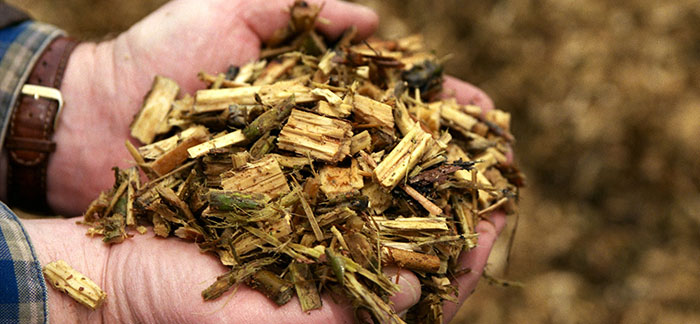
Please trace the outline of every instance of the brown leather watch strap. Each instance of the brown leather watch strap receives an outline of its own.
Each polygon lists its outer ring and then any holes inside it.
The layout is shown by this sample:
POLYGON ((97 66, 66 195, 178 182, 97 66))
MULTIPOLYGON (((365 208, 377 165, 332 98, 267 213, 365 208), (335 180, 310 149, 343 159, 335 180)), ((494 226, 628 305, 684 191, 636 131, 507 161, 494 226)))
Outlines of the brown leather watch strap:
MULTIPOLYGON (((10 120, 10 125, 5 144, 9 156, 7 188, 9 203, 30 211, 47 213, 51 212, 46 199, 46 179, 49 154, 54 151, 56 144, 51 140, 54 130, 54 122, 57 116, 59 104, 57 100, 22 94, 18 99, 10 120)), ((59 89, 70 54, 78 42, 70 38, 64 37, 58 37, 51 42, 40 56, 29 76, 26 84, 36 85, 59 89)))

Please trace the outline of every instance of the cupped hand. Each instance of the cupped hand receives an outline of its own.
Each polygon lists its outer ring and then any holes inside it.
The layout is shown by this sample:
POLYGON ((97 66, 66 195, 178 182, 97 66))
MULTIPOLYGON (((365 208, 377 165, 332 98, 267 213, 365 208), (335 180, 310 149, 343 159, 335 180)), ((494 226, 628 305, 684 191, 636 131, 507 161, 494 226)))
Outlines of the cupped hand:
MULTIPOLYGON (((148 91, 155 75, 160 74, 172 78, 180 84, 182 92, 191 93, 203 86, 196 76, 198 71, 223 72, 230 64, 241 65, 257 58, 261 44, 270 38, 277 29, 286 25, 289 19, 288 9, 293 0, 261 0, 257 1, 215 0, 211 1, 181 0, 168 3, 113 40, 97 43, 84 43, 78 46, 69 60, 62 87, 66 106, 62 113, 54 138, 58 146, 49 163, 47 184, 49 202, 56 212, 68 215, 79 215, 101 191, 109 188, 113 181, 110 169, 116 165, 122 167, 130 165, 131 158, 124 147, 124 142, 129 139, 129 125, 148 91)), ((369 35, 377 28, 378 20, 376 14, 364 6, 334 0, 307 2, 322 5, 318 29, 330 38, 338 37, 346 28, 356 25, 360 39, 369 35)))
MULTIPOLYGON (((100 191, 109 188, 114 179, 108 170, 115 165, 126 167, 132 162, 122 144, 129 138, 128 127, 155 75, 160 74, 175 79, 185 92, 191 93, 201 86, 195 75, 201 70, 212 72, 224 71, 230 64, 241 65, 258 57, 260 45, 288 21, 287 9, 293 0, 257 1, 209 1, 182 0, 169 3, 113 40, 100 43, 82 43, 70 58, 62 89, 67 104, 53 139, 59 144, 49 165, 49 202, 56 211, 69 215, 79 214, 100 191)), ((82 228, 74 225, 72 220, 39 220, 25 222, 43 263, 62 258, 102 284, 111 296, 100 312, 89 312, 51 289, 51 314, 57 319, 115 322, 166 322, 179 323, 229 320, 233 322, 310 322, 319 321, 334 323, 352 322, 351 309, 325 297, 323 309, 307 315, 300 312, 297 300, 279 308, 258 293, 242 286, 232 298, 225 296, 212 303, 203 303, 199 292, 226 269, 213 257, 200 254, 193 244, 138 235, 133 239, 110 248, 84 236, 82 228)), ((488 221, 482 220, 476 228, 480 235, 477 248, 463 255, 460 260, 463 267, 471 270, 453 282, 460 287, 459 304, 446 303, 445 309, 446 320, 450 319, 477 284, 495 240, 505 224, 505 215, 497 212, 488 221)), ((377 27, 377 16, 366 8, 344 2, 327 0, 323 7, 319 29, 330 37, 336 37, 350 25, 358 26, 359 37, 367 37, 377 27)), ((482 91, 449 76, 445 83, 446 92, 455 96, 459 102, 479 105, 486 109, 493 109, 493 103, 482 91)), ((416 277, 403 271, 399 277, 403 291, 393 298, 397 312, 414 305, 420 295, 420 287, 416 277)))
MULTIPOLYGON (((96 282, 108 295, 104 304, 95 311, 91 311, 52 288, 48 288, 49 298, 49 312, 53 323, 275 323, 304 323, 309 324, 354 323, 354 311, 348 302, 327 295, 323 296, 323 308, 303 313, 296 297, 284 306, 278 306, 260 293, 240 284, 234 294, 230 292, 211 302, 202 301, 201 291, 208 287, 217 277, 228 270, 212 254, 201 254, 195 244, 177 239, 164 239, 156 237, 152 233, 138 234, 120 244, 108 246, 96 239, 85 236, 85 227, 76 226, 75 219, 46 219, 42 220, 23 220, 24 224, 42 264, 61 259, 96 282)), ((396 312, 402 312, 417 302, 420 294, 417 278, 403 270, 398 278, 402 291, 391 298, 396 312)))

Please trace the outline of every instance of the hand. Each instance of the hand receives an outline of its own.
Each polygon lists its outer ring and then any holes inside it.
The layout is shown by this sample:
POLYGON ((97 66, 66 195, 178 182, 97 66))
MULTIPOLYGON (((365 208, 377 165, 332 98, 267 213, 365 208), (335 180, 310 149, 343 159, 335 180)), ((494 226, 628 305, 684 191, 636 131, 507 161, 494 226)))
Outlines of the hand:
MULTIPOLYGON (((168 76, 179 83, 183 93, 192 93, 203 86, 196 76, 199 71, 216 72, 225 71, 230 64, 241 65, 258 58, 260 44, 272 36, 275 30, 286 25, 289 18, 287 11, 293 0, 252 1, 236 0, 218 0, 210 1, 182 0, 168 3, 113 40, 100 43, 84 43, 78 46, 70 58, 65 75, 62 90, 66 103, 54 139, 58 145, 49 163, 47 184, 49 204, 60 214, 77 215, 84 211, 91 200, 113 183, 112 166, 129 167, 131 159, 124 147, 124 142, 129 139, 129 126, 156 74, 168 76)), ((378 18, 371 10, 354 4, 332 0, 314 0, 309 3, 324 4, 320 16, 331 23, 318 23, 318 28, 330 38, 338 37, 348 26, 357 25, 358 36, 363 38, 371 34, 378 24, 378 18)))
MULTIPOLYGON (((175 79, 188 94, 201 86, 196 77, 198 71, 222 71, 230 64, 243 64, 257 57, 260 45, 288 21, 285 10, 292 1, 215 1, 204 4, 193 0, 183 0, 169 3, 115 39, 97 44, 81 44, 70 59, 62 89, 67 105, 54 138, 59 144, 49 166, 49 202, 57 211, 71 215, 81 213, 98 192, 109 187, 113 181, 109 168, 114 165, 127 166, 131 159, 122 145, 129 137, 128 126, 150 86, 154 74, 162 74, 175 79)), ((43 263, 62 257, 104 286, 113 296, 101 311, 91 313, 51 289, 51 311, 54 319, 69 316, 109 321, 151 321, 178 322, 230 319, 265 321, 298 319, 305 321, 316 319, 334 322, 351 321, 350 310, 325 298, 323 309, 308 316, 300 312, 296 301, 278 309, 261 295, 242 286, 225 306, 225 297, 213 303, 202 303, 199 292, 225 269, 215 258, 200 254, 192 244, 175 240, 162 240, 148 236, 140 236, 110 249, 83 235, 83 229, 74 225, 71 220, 40 220, 25 222, 43 263), (59 231, 62 242, 49 242, 59 231)), ((480 234, 479 247, 462 256, 462 265, 473 270, 457 279, 461 304, 476 286, 496 237, 505 224, 505 215, 495 213, 489 222, 481 221, 477 227, 480 234)), ((318 26, 328 36, 335 37, 352 24, 358 27, 360 38, 369 35, 377 26, 377 16, 363 7, 335 1, 326 1, 321 16, 332 23, 318 26)), ((493 105, 488 97, 470 85, 448 78, 444 87, 454 89, 458 101, 474 103, 490 110, 493 105)), ((398 312, 417 302, 420 290, 416 277, 403 271, 400 276, 403 293, 393 297, 398 312)), ((445 308, 446 319, 453 317, 459 305, 448 303, 445 308)))
MULTIPOLYGON (((233 296, 229 292, 213 302, 204 302, 200 292, 227 270, 214 255, 200 253, 196 245, 177 239, 164 239, 156 237, 151 233, 139 235, 111 247, 85 235, 85 228, 75 225, 75 219, 45 219, 41 220, 24 220, 23 224, 29 235, 42 265, 55 260, 61 259, 93 280, 105 290, 108 296, 104 304, 95 311, 91 311, 51 287, 48 288, 50 317, 54 323, 194 323, 354 323, 354 313, 349 303, 337 303, 327 295, 323 297, 323 307, 306 314, 301 311, 297 298, 293 298, 288 304, 279 307, 262 294, 241 284, 233 296)), ((402 312, 417 302, 420 296, 420 287, 416 277, 404 270, 400 274, 399 281, 402 291, 391 298, 397 312, 402 312)))

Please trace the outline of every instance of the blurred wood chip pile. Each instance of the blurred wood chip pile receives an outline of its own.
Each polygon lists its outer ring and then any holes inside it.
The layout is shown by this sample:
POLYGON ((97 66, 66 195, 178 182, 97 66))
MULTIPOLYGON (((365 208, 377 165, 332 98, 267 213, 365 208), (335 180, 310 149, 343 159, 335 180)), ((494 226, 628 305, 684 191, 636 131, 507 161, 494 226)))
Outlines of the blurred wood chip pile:
POLYGON ((523 177, 515 167, 506 163, 508 146, 514 139, 509 131, 510 115, 500 110, 485 112, 478 106, 460 105, 453 99, 441 99, 442 69, 439 59, 425 49, 418 35, 392 41, 372 40, 353 45, 355 29, 348 29, 340 39, 329 43, 313 30, 320 8, 298 1, 290 9, 290 26, 279 31, 261 52, 261 60, 215 75, 199 73, 207 88, 178 98, 180 88, 174 81, 159 75, 131 127, 132 136, 145 144, 139 148, 126 144, 138 166, 126 169, 114 169, 116 181, 112 190, 102 193, 83 215, 91 235, 102 235, 104 243, 120 243, 134 230, 144 233, 149 225, 159 237, 175 236, 196 243, 202 251, 216 254, 231 269, 201 294, 205 300, 215 299, 240 282, 248 284, 282 306, 297 294, 304 312, 321 307, 320 294, 328 290, 348 297, 355 307, 366 310, 375 320, 385 323, 442 323, 442 301, 455 299, 456 288, 448 279, 465 271, 456 263, 460 253, 477 245, 476 221, 498 207, 513 212, 523 177), (382 267, 391 264, 416 272, 424 289, 419 303, 402 319, 394 312, 387 298, 397 291, 398 285, 382 273, 382 267), (143 182, 139 171, 148 179, 143 182))

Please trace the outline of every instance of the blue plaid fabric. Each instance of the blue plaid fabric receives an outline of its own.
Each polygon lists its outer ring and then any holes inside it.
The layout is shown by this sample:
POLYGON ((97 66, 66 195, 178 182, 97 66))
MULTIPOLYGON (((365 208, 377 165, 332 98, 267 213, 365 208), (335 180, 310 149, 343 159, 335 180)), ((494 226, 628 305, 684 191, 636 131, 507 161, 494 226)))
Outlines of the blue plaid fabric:
MULTIPOLYGON (((0 202, 0 324, 48 323, 48 308, 46 287, 40 264, 34 252, 28 237, 17 217, 6 205, 0 202)), ((27 21, 0 29, 0 150, 4 141, 12 110, 19 95, 20 91, 37 59, 47 45, 63 32, 52 26, 32 21, 27 21)))
POLYGON ((48 323, 47 294, 46 287, 40 264, 27 236, 16 215, 4 204, 0 202, 0 323, 20 323, 48 323))

